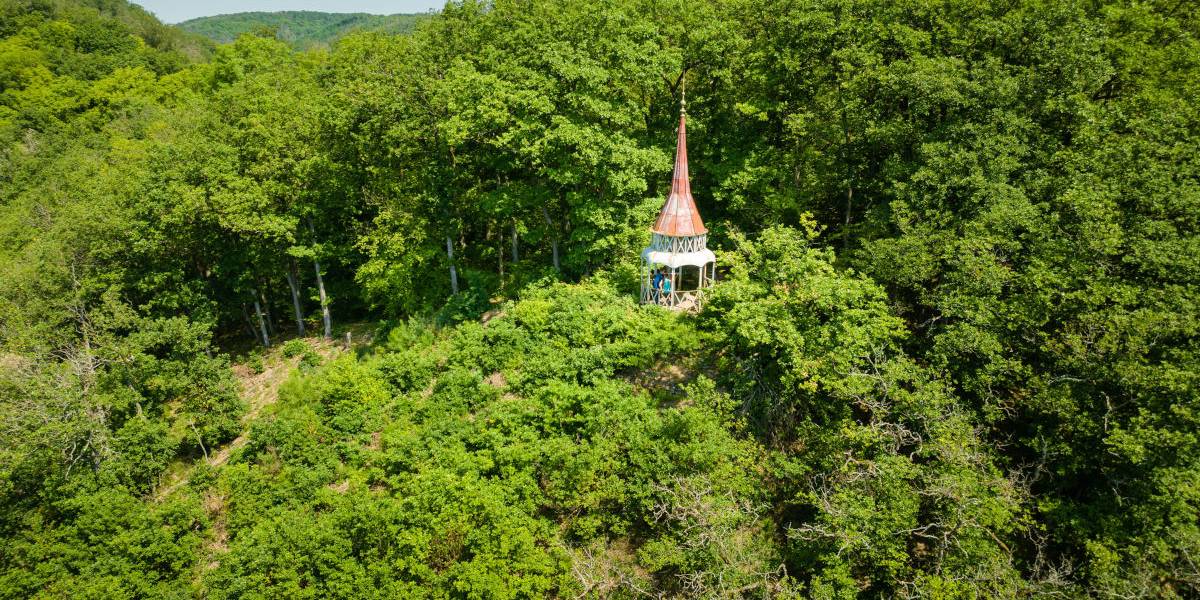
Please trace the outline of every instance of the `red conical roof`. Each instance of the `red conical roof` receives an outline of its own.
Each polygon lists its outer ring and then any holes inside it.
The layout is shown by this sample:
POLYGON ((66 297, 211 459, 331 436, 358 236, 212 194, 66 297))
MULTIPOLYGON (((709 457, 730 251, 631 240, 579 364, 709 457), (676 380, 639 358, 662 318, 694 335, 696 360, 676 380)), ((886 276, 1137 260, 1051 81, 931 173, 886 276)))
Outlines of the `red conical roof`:
POLYGON ((696 206, 690 190, 686 144, 686 114, 682 109, 678 131, 676 157, 671 192, 652 229, 655 233, 675 237, 701 235, 707 232, 696 206))

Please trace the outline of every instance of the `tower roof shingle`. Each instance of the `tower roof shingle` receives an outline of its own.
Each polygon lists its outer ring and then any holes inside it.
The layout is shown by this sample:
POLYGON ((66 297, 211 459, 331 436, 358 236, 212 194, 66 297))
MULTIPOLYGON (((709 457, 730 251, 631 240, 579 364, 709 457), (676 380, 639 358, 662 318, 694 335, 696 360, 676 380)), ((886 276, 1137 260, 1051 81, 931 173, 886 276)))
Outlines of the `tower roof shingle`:
POLYGON ((693 199, 690 187, 686 142, 686 113, 681 109, 675 163, 671 191, 652 229, 654 233, 675 237, 702 235, 707 232, 693 199))

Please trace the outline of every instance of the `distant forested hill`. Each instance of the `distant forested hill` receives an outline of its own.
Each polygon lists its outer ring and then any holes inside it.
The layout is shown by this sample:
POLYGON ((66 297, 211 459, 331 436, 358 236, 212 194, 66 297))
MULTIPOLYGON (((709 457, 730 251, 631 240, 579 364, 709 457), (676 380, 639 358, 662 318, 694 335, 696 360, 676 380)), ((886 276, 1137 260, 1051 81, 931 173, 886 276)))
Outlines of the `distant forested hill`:
POLYGON ((420 14, 375 15, 363 13, 329 13, 309 11, 285 11, 281 12, 250 12, 197 18, 180 23, 179 27, 221 43, 231 42, 241 34, 265 28, 275 30, 278 38, 298 47, 327 44, 352 31, 359 30, 383 31, 401 33, 411 31, 419 21, 428 16, 420 14))

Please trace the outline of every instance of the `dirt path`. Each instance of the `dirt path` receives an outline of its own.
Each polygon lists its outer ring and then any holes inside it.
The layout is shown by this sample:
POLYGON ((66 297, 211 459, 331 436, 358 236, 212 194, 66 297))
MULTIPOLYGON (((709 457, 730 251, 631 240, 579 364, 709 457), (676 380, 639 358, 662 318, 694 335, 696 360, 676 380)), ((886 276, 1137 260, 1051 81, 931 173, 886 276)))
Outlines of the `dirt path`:
POLYGON ((212 466, 219 466, 226 463, 234 451, 246 445, 248 441, 249 425, 259 417, 264 408, 276 402, 278 398, 278 389, 299 362, 299 356, 288 359, 278 355, 277 361, 264 367, 262 373, 255 373, 245 365, 236 365, 233 370, 239 382, 240 396, 248 404, 248 409, 242 419, 243 429, 241 434, 209 456, 207 462, 212 466))
MULTIPOLYGON (((260 417, 264 409, 278 401, 278 389, 300 362, 300 357, 284 358, 280 344, 265 352, 263 360, 264 369, 257 373, 246 364, 234 365, 233 370, 239 385, 239 395, 247 403, 247 411, 242 418, 242 432, 231 441, 217 448, 211 449, 206 461, 211 466, 217 467, 226 464, 233 454, 248 443, 249 426, 260 417)), ((327 361, 346 351, 343 345, 336 342, 309 338, 303 340, 310 348, 327 361)), ((162 501, 188 482, 188 476, 191 469, 187 468, 174 475, 171 479, 160 484, 155 494, 156 500, 162 501)))

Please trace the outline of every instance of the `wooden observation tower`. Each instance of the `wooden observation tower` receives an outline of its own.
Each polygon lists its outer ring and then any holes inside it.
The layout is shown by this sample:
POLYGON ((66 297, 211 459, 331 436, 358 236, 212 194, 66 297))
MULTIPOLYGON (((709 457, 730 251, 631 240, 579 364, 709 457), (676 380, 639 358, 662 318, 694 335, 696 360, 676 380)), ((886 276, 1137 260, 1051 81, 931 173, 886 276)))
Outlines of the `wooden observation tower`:
POLYGON ((680 119, 677 136, 677 146, 671 191, 652 229, 651 244, 642 251, 643 277, 641 288, 641 303, 656 304, 678 310, 695 311, 701 307, 705 293, 712 285, 715 278, 715 254, 706 248, 707 232, 691 194, 686 147, 686 100, 681 97, 680 119))

